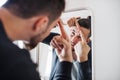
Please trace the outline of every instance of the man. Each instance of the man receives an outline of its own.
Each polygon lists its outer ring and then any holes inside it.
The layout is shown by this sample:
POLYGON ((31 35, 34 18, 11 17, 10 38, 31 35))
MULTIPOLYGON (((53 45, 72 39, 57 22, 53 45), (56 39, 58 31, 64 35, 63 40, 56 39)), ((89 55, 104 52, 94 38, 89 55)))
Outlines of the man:
MULTIPOLYGON (((77 24, 76 22, 76 19, 75 18, 71 18, 68 22, 68 24, 70 28, 70 33, 71 31, 70 35, 71 43, 73 47, 73 56, 74 60, 76 60, 73 64, 71 76, 72 76, 72 80, 92 80, 91 63, 92 65, 91 60, 91 51, 88 50, 90 49, 87 43, 90 43, 90 40, 89 39, 91 34, 90 33, 91 23, 89 19, 79 19, 77 24), (81 47, 79 46, 82 46, 82 49, 80 49, 81 47), (80 33, 78 32, 80 31, 80 33), (77 71, 76 69, 77 67, 77 71), (77 26, 79 27, 76 27, 77 26), (79 29, 80 27, 80 30, 79 29), (85 51, 87 52, 84 52, 85 51), (79 54, 76 54, 77 53, 79 54)), ((56 74, 56 66, 59 62, 58 57, 56 54, 56 52, 54 48, 53 50, 53 55, 52 60, 53 58, 52 63, 52 68, 51 72, 50 79, 51 80, 53 79, 55 74, 56 74)), ((50 44, 50 42, 51 40, 53 41, 51 42, 53 45, 54 46, 53 42, 55 42, 52 38, 54 39, 54 36, 60 35, 56 33, 51 33, 44 41, 43 39, 43 43, 50 44)))
MULTIPOLYGON (((41 41, 46 37, 49 35, 50 31, 53 27, 58 21, 62 11, 64 10, 65 5, 65 1, 63 0, 8 0, 0 9, 0 80, 40 80, 40 78, 38 73, 36 70, 37 65, 33 63, 27 50, 18 48, 17 46, 13 44, 13 41, 18 40, 23 40, 28 42, 31 44, 36 44, 36 43, 41 41)), ((66 39, 59 37, 55 40, 60 39, 61 39, 61 45, 65 44, 64 45, 64 47, 60 50, 65 50, 64 56, 58 57, 62 60, 58 63, 56 73, 53 79, 56 80, 70 80, 71 78, 70 76, 72 64, 72 53, 71 51, 70 44, 66 39), (69 57, 68 55, 69 52, 69 57)), ((36 45, 31 45, 34 46, 36 45)))

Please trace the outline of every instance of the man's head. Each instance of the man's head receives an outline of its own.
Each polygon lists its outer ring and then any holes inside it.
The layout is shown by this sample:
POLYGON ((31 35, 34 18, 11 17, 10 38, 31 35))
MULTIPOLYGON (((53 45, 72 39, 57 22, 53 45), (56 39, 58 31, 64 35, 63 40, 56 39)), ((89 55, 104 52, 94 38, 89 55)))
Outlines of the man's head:
MULTIPOLYGON (((86 41, 88 41, 91 35, 91 29, 90 31, 91 27, 91 23, 89 19, 83 18, 84 19, 79 19, 78 22, 79 26, 85 37, 86 41)), ((70 26, 70 30, 71 34, 70 32, 70 38, 73 46, 77 44, 78 41, 81 41, 81 38, 79 34, 78 36, 78 30, 76 26, 72 26, 71 28, 70 26)))
POLYGON ((62 10, 63 11, 65 7, 65 1, 63 0, 9 0, 2 6, 8 9, 11 13, 17 16, 25 19, 30 18, 36 16, 43 15, 47 15, 49 19, 49 21, 53 21, 58 18, 61 14, 62 10))
MULTIPOLYGON (((27 40, 35 44, 41 41, 46 37, 47 37, 50 32, 50 31, 54 26, 57 22, 61 14, 64 10, 65 6, 65 0, 8 0, 3 6, 4 8, 10 12, 10 13, 18 18, 22 19, 23 20, 25 25, 22 25, 22 23, 20 23, 22 28, 24 28, 22 32, 18 32, 20 33, 18 34, 22 36, 21 40, 27 40), (27 39, 25 38, 26 36, 27 38, 27 39), (26 21, 26 25, 25 23, 26 21), (23 37, 24 35, 24 39, 23 37)), ((18 27, 17 25, 16 27, 18 27)))

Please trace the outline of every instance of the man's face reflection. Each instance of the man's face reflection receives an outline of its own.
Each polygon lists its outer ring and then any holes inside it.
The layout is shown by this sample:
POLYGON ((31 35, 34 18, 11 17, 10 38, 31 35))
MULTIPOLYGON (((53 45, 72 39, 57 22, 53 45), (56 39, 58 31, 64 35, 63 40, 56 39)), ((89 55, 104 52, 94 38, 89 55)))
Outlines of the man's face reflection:
MULTIPOLYGON (((80 35, 76 26, 72 26, 71 28, 70 26, 70 36, 71 44, 72 46, 76 45, 80 40, 81 42, 81 38, 80 35)), ((81 30, 84 34, 86 41, 90 38, 88 36, 90 32, 90 30, 83 27, 81 27, 81 30)))

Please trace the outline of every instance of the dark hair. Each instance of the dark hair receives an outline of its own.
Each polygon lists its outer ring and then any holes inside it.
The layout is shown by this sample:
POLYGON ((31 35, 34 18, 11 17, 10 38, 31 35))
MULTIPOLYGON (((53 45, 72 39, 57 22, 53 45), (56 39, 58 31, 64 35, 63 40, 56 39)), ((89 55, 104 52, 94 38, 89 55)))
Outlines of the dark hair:
POLYGON ((48 15, 48 16, 51 22, 52 21, 56 19, 60 16, 62 11, 64 10, 65 6, 65 1, 63 0, 9 0, 2 6, 5 7, 7 9, 13 14, 19 17, 24 18, 28 18, 42 14, 48 15))
POLYGON ((88 37, 92 36, 91 35, 91 17, 89 15, 88 18, 83 18, 78 20, 78 24, 83 27, 87 29, 90 29, 90 33, 88 37))
POLYGON ((90 29, 91 27, 91 23, 89 19, 87 19, 83 18, 83 19, 78 20, 79 25, 85 28, 90 29))

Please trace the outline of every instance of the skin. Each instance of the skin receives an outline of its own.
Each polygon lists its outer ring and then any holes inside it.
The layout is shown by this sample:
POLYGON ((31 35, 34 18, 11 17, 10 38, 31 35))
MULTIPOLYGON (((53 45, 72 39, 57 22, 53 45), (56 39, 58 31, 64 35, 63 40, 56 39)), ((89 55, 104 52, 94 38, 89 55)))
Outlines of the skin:
MULTIPOLYGON (((81 42, 81 38, 79 33, 77 27, 73 26, 74 27, 70 27, 70 38, 73 46, 76 45, 80 40, 81 42)), ((84 35, 85 40, 88 41, 89 40, 88 36, 90 32, 90 30, 85 28, 81 26, 81 30, 84 35)))

